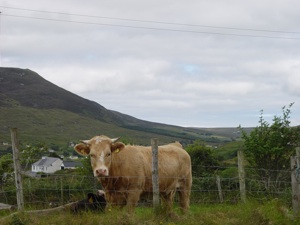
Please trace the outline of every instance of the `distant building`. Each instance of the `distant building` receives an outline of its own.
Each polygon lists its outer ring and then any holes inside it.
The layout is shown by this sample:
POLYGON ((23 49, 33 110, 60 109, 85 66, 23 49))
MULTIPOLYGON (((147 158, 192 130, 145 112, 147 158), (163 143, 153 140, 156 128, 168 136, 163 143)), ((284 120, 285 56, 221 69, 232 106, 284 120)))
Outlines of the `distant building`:
POLYGON ((69 156, 70 159, 78 159, 78 156, 69 156))
POLYGON ((61 170, 61 166, 63 161, 61 159, 52 157, 42 157, 42 159, 32 164, 32 172, 40 172, 49 173, 53 173, 59 170, 61 170))
POLYGON ((64 169, 77 169, 75 168, 81 167, 83 166, 81 162, 67 161, 63 161, 62 165, 61 163, 61 167, 62 171, 64 169))

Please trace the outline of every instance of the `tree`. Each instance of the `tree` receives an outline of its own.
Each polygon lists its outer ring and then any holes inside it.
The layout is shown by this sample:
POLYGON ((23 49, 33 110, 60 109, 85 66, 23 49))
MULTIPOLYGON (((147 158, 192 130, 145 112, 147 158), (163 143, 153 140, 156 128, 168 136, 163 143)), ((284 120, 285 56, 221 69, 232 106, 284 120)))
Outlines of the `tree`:
POLYGON ((194 143, 187 146, 186 149, 189 154, 190 154, 192 162, 192 167, 193 175, 199 177, 205 176, 209 174, 210 175, 214 172, 219 163, 216 157, 211 148, 207 147, 202 143, 199 141, 195 141, 194 143))
POLYGON ((48 147, 44 144, 40 144, 42 143, 35 145, 27 145, 23 150, 22 148, 21 154, 22 164, 25 165, 24 171, 25 170, 30 169, 27 167, 30 167, 32 163, 33 163, 40 159, 41 157, 46 155, 49 154, 48 149, 48 147))
POLYGON ((8 153, 10 154, 6 154, 0 157, 0 182, 1 186, 7 181, 8 177, 12 177, 12 174, 14 170, 13 163, 12 154, 8 153))
POLYGON ((287 107, 282 107, 282 116, 274 116, 273 121, 271 125, 264 119, 262 110, 259 121, 259 125, 253 131, 248 134, 240 127, 242 134, 242 139, 244 140, 245 154, 250 166, 255 167, 258 174, 261 180, 264 181, 266 189, 269 189, 272 185, 276 188, 280 179, 284 179, 288 178, 281 171, 289 169, 290 158, 294 153, 294 148, 299 142, 299 127, 290 127, 290 118, 292 103, 287 107))

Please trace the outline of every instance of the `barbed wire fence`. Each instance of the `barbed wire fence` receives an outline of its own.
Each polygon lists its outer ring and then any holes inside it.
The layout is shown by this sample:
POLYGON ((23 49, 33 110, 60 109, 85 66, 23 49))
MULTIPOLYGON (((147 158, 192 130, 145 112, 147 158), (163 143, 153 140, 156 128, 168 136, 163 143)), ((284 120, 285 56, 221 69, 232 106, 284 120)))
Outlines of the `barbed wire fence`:
MULTIPOLYGON (((210 166, 209 171, 216 171, 203 176, 199 176, 193 172, 193 182, 190 200, 192 204, 218 204, 222 203, 231 204, 235 204, 243 202, 247 199, 255 199, 259 201, 274 199, 280 199, 294 208, 295 212, 299 212, 300 190, 300 170, 299 155, 291 158, 291 169, 276 171, 281 175, 276 179, 272 180, 258 176, 259 172, 265 169, 250 168, 241 164, 242 159, 237 159, 238 163, 228 166, 210 166)), ((17 182, 21 182, 21 190, 18 186, 15 180, 15 173, 5 174, 0 177, 0 203, 12 205, 17 205, 18 209, 22 209, 19 205, 20 190, 22 191, 23 197, 23 207, 33 209, 47 208, 81 200, 86 198, 87 193, 102 189, 101 185, 93 175, 84 175, 75 173, 78 170, 69 170, 64 174, 43 174, 38 177, 31 177, 24 171, 20 171, 21 179, 17 182)), ((148 198, 140 200, 140 205, 152 205, 153 198, 150 194, 148 198)), ((206 166, 192 165, 194 171, 204 170, 209 168, 206 166)), ((179 199, 176 194, 174 203, 178 203, 179 199)), ((243 157, 243 153, 239 152, 240 157, 243 157)))
MULTIPOLYGON (((87 193, 95 191, 102 188, 99 182, 92 176, 88 176, 77 174, 50 174, 32 178, 22 173, 22 181, 24 201, 25 207, 41 208, 39 207, 48 208, 49 204, 62 205, 68 203, 77 201, 85 198, 87 193)), ((241 197, 239 177, 228 177, 214 176, 196 177, 194 176, 190 199, 192 204, 213 204, 224 203, 235 204, 241 201, 241 197)), ((246 194, 247 198, 254 198, 262 201, 268 199, 279 198, 291 203, 292 197, 291 181, 287 179, 276 181, 269 181, 269 188, 266 188, 265 180, 261 180, 253 178, 246 178, 246 194)), ((0 194, 1 203, 16 205, 17 201, 17 189, 14 184, 14 176, 11 174, 1 178, 4 182, 1 187, 0 194)), ((291 171, 282 171, 282 172, 290 175, 291 171)), ((146 202, 152 202, 152 195, 146 202)), ((175 202, 180 200, 176 196, 175 202)), ((230 169, 233 167, 227 167, 230 169)))

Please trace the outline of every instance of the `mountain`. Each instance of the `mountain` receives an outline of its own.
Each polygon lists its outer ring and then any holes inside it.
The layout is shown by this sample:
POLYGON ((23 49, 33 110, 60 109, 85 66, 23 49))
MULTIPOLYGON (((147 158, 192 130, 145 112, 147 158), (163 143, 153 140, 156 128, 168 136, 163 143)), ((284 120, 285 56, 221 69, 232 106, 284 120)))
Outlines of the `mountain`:
POLYGON ((9 142, 10 137, 9 128, 14 127, 18 127, 20 139, 22 143, 44 143, 54 145, 66 145, 72 141, 76 142, 81 139, 88 139, 95 135, 103 134, 112 137, 122 136, 125 140, 138 144, 150 144, 150 138, 158 138, 160 143, 164 143, 176 140, 186 143, 190 143, 197 139, 215 143, 224 141, 228 141, 239 136, 236 128, 216 130, 215 135, 213 129, 187 128, 145 121, 114 111, 107 109, 99 104, 79 96, 61 88, 54 84, 46 80, 38 74, 28 69, 10 68, 0 67, 0 148, 2 142, 9 142))

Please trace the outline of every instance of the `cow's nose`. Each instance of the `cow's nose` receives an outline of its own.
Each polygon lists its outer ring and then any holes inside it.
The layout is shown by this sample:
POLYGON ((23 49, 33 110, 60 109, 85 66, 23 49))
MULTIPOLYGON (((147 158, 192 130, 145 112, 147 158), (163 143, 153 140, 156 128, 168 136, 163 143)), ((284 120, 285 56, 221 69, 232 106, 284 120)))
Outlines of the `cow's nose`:
POLYGON ((96 175, 99 176, 106 175, 107 171, 106 169, 97 169, 96 171, 96 175))

